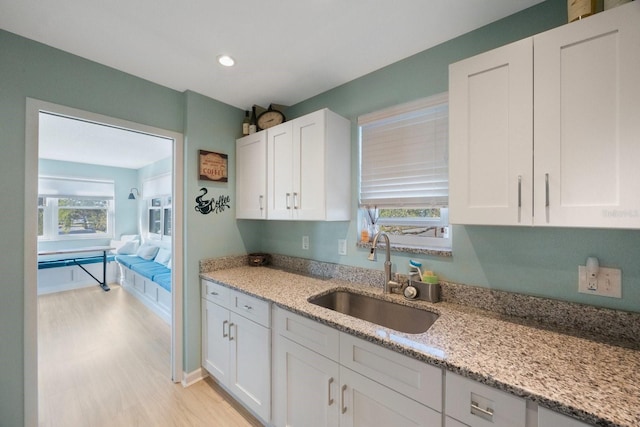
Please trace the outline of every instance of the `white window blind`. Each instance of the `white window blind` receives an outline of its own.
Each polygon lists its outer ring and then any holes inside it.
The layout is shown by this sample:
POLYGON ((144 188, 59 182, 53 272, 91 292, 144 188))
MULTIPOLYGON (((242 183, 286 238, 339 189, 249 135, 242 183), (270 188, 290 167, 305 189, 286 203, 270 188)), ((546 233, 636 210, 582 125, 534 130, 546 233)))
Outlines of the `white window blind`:
POLYGON ((42 197, 69 198, 82 198, 86 197, 93 198, 98 198, 111 201, 114 197, 114 181, 103 181, 80 179, 52 177, 44 177, 40 176, 38 182, 38 194, 42 197))
POLYGON ((391 207, 447 207, 448 203, 448 94, 445 93, 359 117, 358 122, 360 133, 360 165, 361 171, 360 194, 360 204, 364 206, 391 207))

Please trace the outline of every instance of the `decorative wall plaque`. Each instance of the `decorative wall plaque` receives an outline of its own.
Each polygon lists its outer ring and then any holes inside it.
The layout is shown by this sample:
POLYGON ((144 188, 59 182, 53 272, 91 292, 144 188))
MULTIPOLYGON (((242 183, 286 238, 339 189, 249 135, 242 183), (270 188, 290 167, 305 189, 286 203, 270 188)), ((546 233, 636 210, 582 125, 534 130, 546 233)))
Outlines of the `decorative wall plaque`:
POLYGON ((228 182, 228 156, 224 154, 202 150, 199 150, 199 179, 220 182, 228 182))

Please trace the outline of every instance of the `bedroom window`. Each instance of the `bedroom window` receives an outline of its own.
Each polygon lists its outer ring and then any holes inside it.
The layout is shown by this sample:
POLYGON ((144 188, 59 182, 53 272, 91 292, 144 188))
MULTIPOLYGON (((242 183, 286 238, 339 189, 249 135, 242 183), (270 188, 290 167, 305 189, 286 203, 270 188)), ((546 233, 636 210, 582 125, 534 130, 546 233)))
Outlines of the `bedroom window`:
POLYGON ((420 248, 451 248, 451 235, 448 220, 448 94, 444 93, 362 116, 358 118, 360 148, 359 229, 367 228, 384 231, 388 234, 393 245, 420 248))
POLYGON ((38 213, 38 237, 42 240, 55 240, 97 238, 113 238, 113 233, 114 202, 113 204, 114 183, 110 181, 100 181, 80 179, 49 177, 39 177, 38 213))
POLYGON ((163 197, 157 197, 148 200, 148 231, 149 235, 160 239, 171 236, 172 206, 171 207, 172 200, 171 196, 167 196, 163 197))

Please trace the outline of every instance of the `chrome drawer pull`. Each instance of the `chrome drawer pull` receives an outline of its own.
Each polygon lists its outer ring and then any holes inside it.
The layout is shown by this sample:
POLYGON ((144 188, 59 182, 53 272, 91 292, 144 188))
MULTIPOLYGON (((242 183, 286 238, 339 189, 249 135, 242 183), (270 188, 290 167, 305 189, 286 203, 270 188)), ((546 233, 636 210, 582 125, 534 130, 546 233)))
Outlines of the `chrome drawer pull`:
POLYGON ((489 408, 484 409, 479 406, 477 402, 472 401, 471 404, 471 408, 472 412, 474 410, 479 412, 487 416, 492 417, 494 413, 493 409, 488 407, 489 408))
POLYGON ((245 304, 243 307, 245 310, 252 310, 253 308, 254 307, 245 304))
POLYGON ((218 296, 219 294, 216 292, 213 291, 209 293, 214 296, 218 296))
POLYGON ((328 381, 328 406, 330 406, 334 403, 334 399, 331 396, 331 386, 334 381, 334 379, 332 376, 328 381))

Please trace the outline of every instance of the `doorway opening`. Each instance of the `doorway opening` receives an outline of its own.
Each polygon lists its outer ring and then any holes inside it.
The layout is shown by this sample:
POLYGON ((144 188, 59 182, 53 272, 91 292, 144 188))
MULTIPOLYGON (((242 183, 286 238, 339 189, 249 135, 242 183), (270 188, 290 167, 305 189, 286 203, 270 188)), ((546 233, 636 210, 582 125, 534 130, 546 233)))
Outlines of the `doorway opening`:
MULTIPOLYGON (((167 373, 175 383, 182 381, 182 313, 183 287, 182 182, 183 136, 178 133, 109 117, 33 99, 27 99, 25 189, 25 412, 30 419, 27 425, 37 425, 38 403, 38 293, 38 252, 68 251, 92 245, 111 248, 121 237, 137 235, 141 242, 152 242, 170 252, 170 295, 165 304, 171 331, 171 366, 167 373), (44 193, 43 187, 52 182, 52 178, 61 179, 64 189, 60 194, 44 193), (93 197, 84 190, 110 188, 112 192, 93 197), (161 210, 156 209, 159 200, 161 210)), ((104 270, 104 281, 116 274, 117 264, 113 263, 113 271, 104 270)), ((78 270, 72 282, 85 280, 89 277, 78 270)), ((93 278, 99 281, 100 273, 93 278)), ((79 283, 69 285, 83 287, 79 283)))

